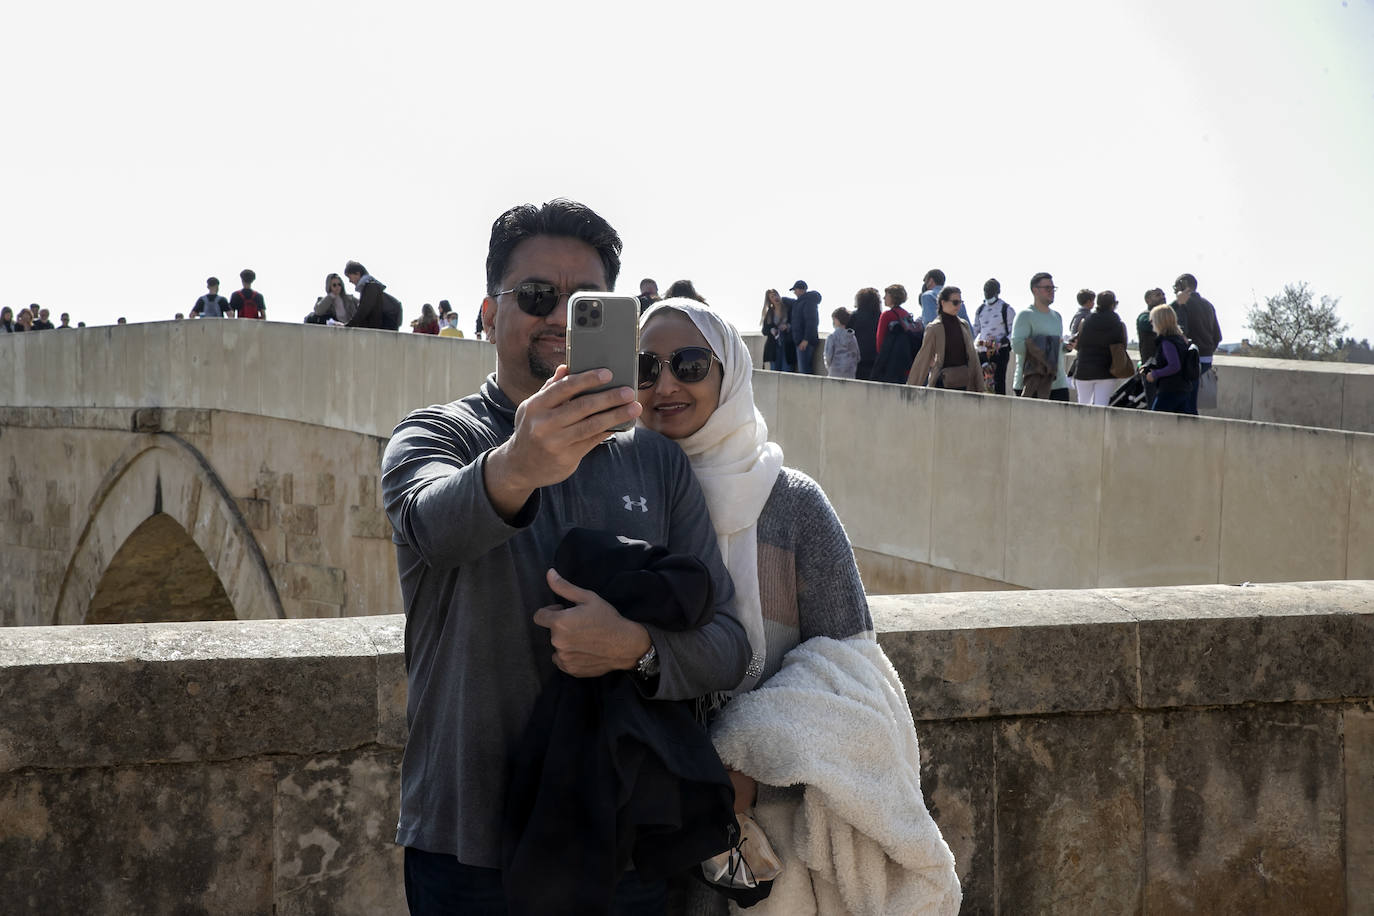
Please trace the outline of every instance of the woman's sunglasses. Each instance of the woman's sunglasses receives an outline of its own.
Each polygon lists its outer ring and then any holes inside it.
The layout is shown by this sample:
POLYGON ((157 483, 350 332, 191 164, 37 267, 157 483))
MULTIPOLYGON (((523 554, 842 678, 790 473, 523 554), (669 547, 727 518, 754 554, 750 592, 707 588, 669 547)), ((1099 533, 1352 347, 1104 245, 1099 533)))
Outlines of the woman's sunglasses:
POLYGON ((524 312, 535 317, 545 317, 552 313, 563 296, 553 284, 530 281, 521 283, 509 289, 498 291, 497 296, 514 293, 518 307, 524 312))
POLYGON ((691 384, 703 381, 708 376, 712 361, 721 361, 707 347, 689 346, 673 351, 666 359, 649 352, 640 352, 638 356, 638 388, 645 389, 652 387, 659 379, 662 365, 667 364, 675 377, 682 383, 691 384))

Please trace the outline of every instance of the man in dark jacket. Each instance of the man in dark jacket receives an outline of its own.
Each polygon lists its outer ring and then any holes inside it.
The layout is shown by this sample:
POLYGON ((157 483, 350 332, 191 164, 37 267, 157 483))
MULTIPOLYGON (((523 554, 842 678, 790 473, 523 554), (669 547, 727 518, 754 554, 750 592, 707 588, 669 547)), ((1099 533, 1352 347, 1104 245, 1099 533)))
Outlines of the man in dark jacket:
POLYGON ((797 295, 795 299, 787 297, 782 300, 789 308, 793 337, 796 343, 799 371, 806 374, 816 374, 819 335, 819 307, 822 297, 819 292, 810 291, 806 282, 799 279, 789 291, 797 295))
MULTIPOLYGON (((1176 293, 1175 310, 1182 317, 1186 315, 1186 324, 1181 322, 1185 334, 1191 342, 1197 346, 1200 358, 1202 376, 1211 373, 1214 353, 1222 338, 1222 334, 1214 307, 1209 301, 1197 293, 1197 280, 1193 275, 1186 273, 1178 277, 1172 290, 1176 293)), ((1189 412, 1196 415, 1198 394, 1201 378, 1192 382, 1189 398, 1189 412)))
POLYGON ((399 315, 391 316, 395 322, 389 321, 386 308, 388 297, 384 295, 385 285, 371 276, 360 262, 350 260, 345 267, 345 277, 354 285, 358 295, 359 305, 352 319, 347 322, 347 327, 358 327, 388 330, 395 330, 399 325, 399 315))

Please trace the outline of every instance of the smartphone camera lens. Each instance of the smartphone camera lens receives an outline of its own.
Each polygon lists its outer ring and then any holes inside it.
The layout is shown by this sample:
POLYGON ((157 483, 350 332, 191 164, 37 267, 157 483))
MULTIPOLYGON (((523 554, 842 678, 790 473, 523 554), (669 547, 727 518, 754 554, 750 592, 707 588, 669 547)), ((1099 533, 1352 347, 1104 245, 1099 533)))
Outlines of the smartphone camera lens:
POLYGON ((585 301, 580 301, 578 304, 578 312, 585 312, 588 307, 588 303, 585 301))
POLYGON ((577 325, 582 326, 586 326, 588 320, 586 316, 578 316, 576 320, 577 325))

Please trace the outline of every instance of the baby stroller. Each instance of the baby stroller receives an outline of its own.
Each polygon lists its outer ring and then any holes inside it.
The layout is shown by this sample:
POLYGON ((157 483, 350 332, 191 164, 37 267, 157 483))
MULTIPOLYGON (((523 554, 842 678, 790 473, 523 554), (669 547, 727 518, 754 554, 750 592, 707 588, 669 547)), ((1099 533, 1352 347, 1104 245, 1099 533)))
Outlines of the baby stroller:
POLYGON ((1148 408, 1143 369, 1126 380, 1113 392, 1108 402, 1108 406, 1136 409, 1148 408))

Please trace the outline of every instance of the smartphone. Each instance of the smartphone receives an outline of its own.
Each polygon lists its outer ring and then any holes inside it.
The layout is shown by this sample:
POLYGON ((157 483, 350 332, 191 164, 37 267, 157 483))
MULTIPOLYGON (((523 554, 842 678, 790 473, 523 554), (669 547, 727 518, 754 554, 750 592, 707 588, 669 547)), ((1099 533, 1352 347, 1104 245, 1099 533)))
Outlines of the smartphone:
MULTIPOLYGON (((567 309, 566 360, 570 374, 598 368, 609 368, 614 375, 611 380, 588 393, 624 386, 636 389, 638 380, 638 333, 639 303, 637 297, 603 292, 578 291, 570 296, 567 309)), ((632 421, 611 428, 621 430, 630 428, 632 421)))

